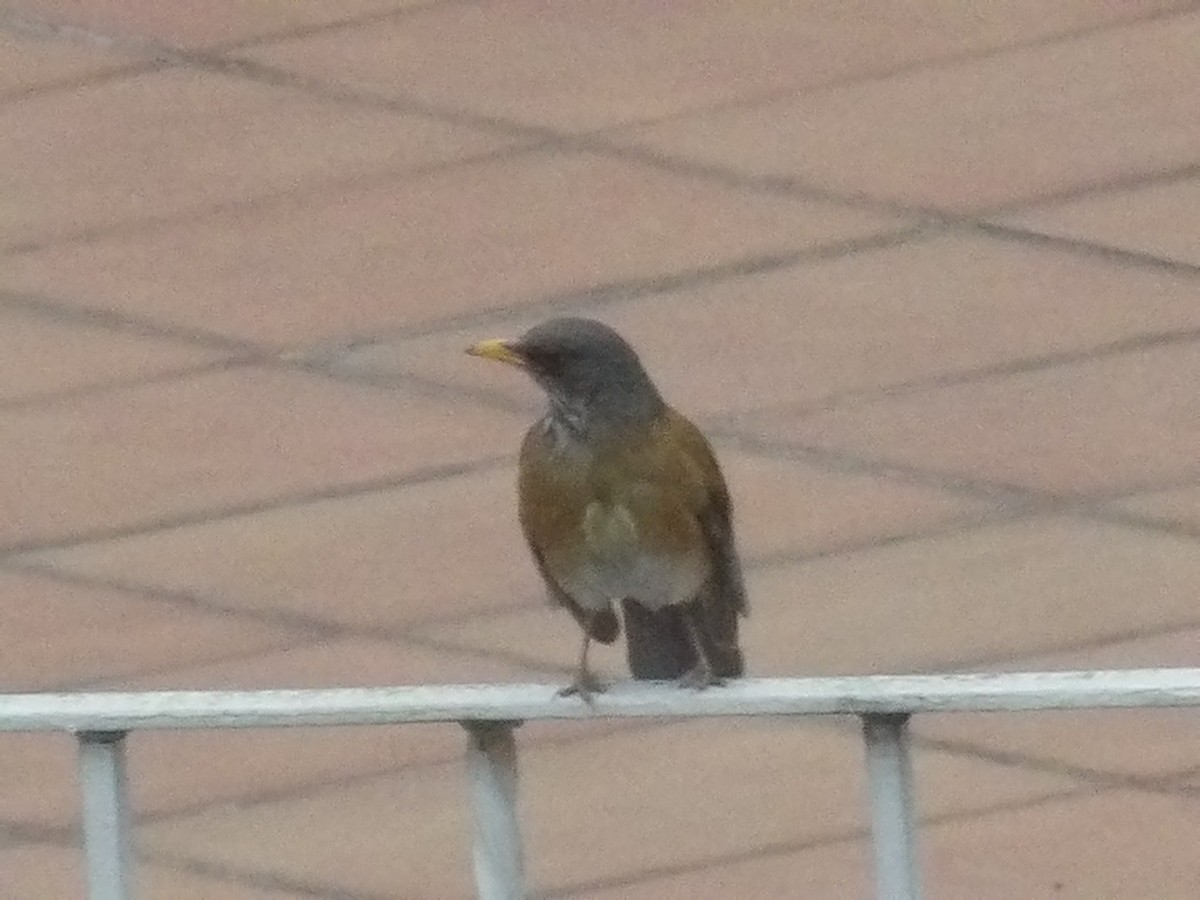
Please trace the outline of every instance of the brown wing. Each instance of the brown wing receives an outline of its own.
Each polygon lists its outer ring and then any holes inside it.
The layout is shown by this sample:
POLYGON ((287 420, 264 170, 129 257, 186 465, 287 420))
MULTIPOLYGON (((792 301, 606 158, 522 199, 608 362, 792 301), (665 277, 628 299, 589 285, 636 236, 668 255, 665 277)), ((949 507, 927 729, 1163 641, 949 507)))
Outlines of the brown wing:
POLYGON ((620 634, 620 624, 612 608, 591 612, 584 610, 560 585, 546 564, 545 543, 572 528, 583 514, 568 501, 573 494, 564 488, 561 477, 553 474, 548 465, 549 458, 546 434, 540 423, 534 425, 525 436, 520 453, 518 481, 518 505, 521 528, 536 565, 552 600, 566 608, 577 622, 593 639, 605 644, 612 644, 620 634))
POLYGON ((680 445, 684 454, 700 469, 702 485, 696 496, 696 514, 706 540, 713 569, 711 588, 714 595, 712 602, 736 614, 747 615, 749 610, 740 563, 736 550, 732 521, 732 504, 724 477, 709 444, 700 431, 686 418, 671 410, 673 422, 670 432, 680 445))
POLYGON ((711 447, 698 429, 684 417, 670 409, 656 433, 653 448, 644 448, 640 457, 655 469, 653 475, 683 488, 703 536, 712 572, 696 598, 683 607, 667 607, 653 612, 630 599, 622 602, 630 672, 638 679, 667 679, 681 676, 696 663, 684 616, 692 613, 699 624, 705 655, 718 677, 737 677, 744 673, 744 661, 738 645, 738 618, 749 610, 732 528, 732 506, 727 487, 711 447))

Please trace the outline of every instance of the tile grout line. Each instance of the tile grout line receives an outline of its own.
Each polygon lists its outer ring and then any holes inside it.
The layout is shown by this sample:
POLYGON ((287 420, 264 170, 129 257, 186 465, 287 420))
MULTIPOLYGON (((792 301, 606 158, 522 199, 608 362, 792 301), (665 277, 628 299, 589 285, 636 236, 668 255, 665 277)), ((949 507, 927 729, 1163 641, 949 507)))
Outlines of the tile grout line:
POLYGON ((890 383, 877 387, 837 391, 810 400, 761 406, 722 415, 720 419, 734 421, 770 413, 806 417, 817 416, 847 408, 861 408, 872 404, 928 394, 944 389, 1003 380, 1014 377, 1100 361, 1129 354, 1200 341, 1200 327, 1137 334, 1089 346, 1030 355, 965 369, 953 370, 890 383))
POLYGON ((501 324, 538 315, 563 314, 589 309, 603 309, 637 301, 647 297, 701 287, 715 286, 744 277, 752 277, 811 263, 828 261, 933 238, 939 231, 923 225, 904 225, 873 232, 860 237, 845 238, 791 250, 750 254, 716 263, 646 276, 636 276, 575 288, 556 290, 480 310, 453 314, 433 320, 360 334, 350 334, 330 343, 335 347, 361 347, 447 334, 465 328, 501 324))
POLYGON ((163 515, 152 520, 99 528, 87 532, 31 539, 0 544, 0 563, 17 557, 79 548, 87 545, 164 532, 179 528, 202 525, 325 501, 351 498, 380 492, 433 483, 458 477, 489 472, 512 465, 514 458, 511 454, 502 454, 463 462, 420 467, 352 482, 347 482, 216 507, 163 515))
POLYGON ((913 736, 914 746, 919 749, 982 762, 1006 768, 1061 777, 1099 788, 1131 791, 1143 793, 1174 795, 1178 789, 1171 783, 1180 773, 1172 773, 1150 776, 1142 776, 1129 773, 1107 771, 1058 759, 1034 756, 1026 753, 993 748, 967 739, 953 739, 917 734, 913 736))
MULTIPOLYGON (((459 615, 434 615, 394 627, 345 622, 292 611, 276 606, 259 607, 239 605, 200 593, 78 571, 48 563, 19 561, 0 563, 0 572, 36 576, 64 584, 115 592, 172 609, 185 609, 211 616, 222 616, 290 632, 297 641, 270 645, 247 652, 250 656, 341 640, 365 640, 454 653, 550 675, 565 674, 570 666, 561 666, 515 651, 474 646, 436 639, 422 633, 425 629, 459 623, 459 615)), ((478 610, 464 615, 462 620, 470 621, 473 616, 500 616, 527 609, 539 608, 543 605, 514 601, 496 610, 478 610)), ((89 679, 89 688, 112 682, 112 678, 89 679)))
POLYGON ((1187 262, 1138 250, 1132 250, 1084 239, 1054 235, 1027 228, 982 220, 963 223, 969 229, 1000 240, 1034 246, 1048 247, 1079 256, 1089 256, 1106 260, 1120 267, 1132 266, 1159 270, 1189 277, 1200 276, 1200 264, 1187 262))
POLYGON ((626 121, 591 131, 586 134, 603 137, 612 132, 656 127, 684 120, 769 105, 781 100, 796 99, 877 83, 921 73, 941 71, 993 60, 1014 53, 1040 49, 1074 42, 1113 32, 1190 14, 1200 7, 1200 3, 1190 2, 1120 20, 1107 21, 980 48, 949 52, 944 55, 898 63, 878 70, 836 77, 808 85, 777 88, 753 96, 733 99, 662 115, 626 121))
MULTIPOLYGON (((78 572, 49 563, 18 561, 0 562, 0 571, 40 577, 68 585, 118 592, 146 601, 177 609, 181 608, 210 615, 226 616, 239 621, 252 622, 273 628, 289 630, 305 641, 336 639, 355 634, 355 630, 334 621, 273 607, 263 609, 236 605, 189 591, 141 584, 136 582, 78 572)), ((380 630, 371 630, 364 633, 380 636, 380 630)))
POLYGON ((974 211, 973 217, 988 224, 1003 224, 990 221, 997 218, 1024 213, 1108 195, 1125 193, 1200 177, 1200 163, 1190 163, 1158 170, 1121 174, 1111 178, 1073 186, 1017 201, 1013 204, 998 204, 974 211))
POLYGON ((160 322, 148 317, 128 314, 115 309, 78 305, 43 294, 0 287, 0 311, 10 311, 56 323, 100 330, 111 333, 183 343, 199 348, 252 356, 260 353, 266 360, 270 351, 254 343, 203 328, 195 328, 160 322))
MULTIPOLYGON (((706 872, 726 866, 763 860, 866 840, 871 837, 868 827, 844 828, 827 836, 789 841, 773 841, 743 850, 719 853, 695 862, 655 866, 621 876, 574 883, 550 889, 538 895, 538 900, 555 900, 589 894, 599 890, 630 887, 647 882, 694 872, 706 872)), ((1096 792, 1085 787, 1047 792, 1031 798, 999 802, 971 810, 963 810, 922 817, 918 823, 918 829, 923 830, 953 823, 980 820, 1010 812, 1019 812, 1068 801, 1096 792)))
POLYGON ((138 861, 178 873, 195 876, 211 881, 259 890, 284 893, 309 900, 395 900, 393 896, 340 888, 332 885, 324 885, 275 873, 235 867, 223 863, 205 860, 179 853, 139 849, 134 852, 138 861))
MULTIPOLYGON (((48 407, 123 391, 171 384, 201 376, 220 373, 258 364, 259 360, 253 357, 245 356, 219 359, 165 369, 147 374, 70 386, 60 389, 21 395, 0 399, 0 415, 31 409, 43 410, 48 407)), ((0 557, 4 553, 0 547, 0 557)))
POLYGON ((16 257, 75 246, 84 246, 103 241, 157 233, 166 227, 184 226, 251 212, 259 212, 290 203, 328 196, 340 196, 342 192, 400 180, 413 180, 499 161, 514 159, 546 151, 548 145, 543 142, 516 142, 459 156, 344 175, 333 175, 308 180, 300 186, 267 190, 263 193, 93 226, 56 234, 38 235, 0 243, 0 257, 16 257))
MULTIPOLYGON (((533 141, 538 148, 553 147, 628 159, 689 176, 727 181, 744 189, 766 189, 771 192, 917 218, 925 223, 978 228, 989 225, 976 214, 962 214, 829 191, 789 177, 747 175, 640 147, 611 143, 602 134, 616 129, 616 125, 577 135, 542 126, 516 122, 503 117, 446 108, 417 99, 386 96, 306 76, 248 59, 226 56, 221 52, 162 46, 161 51, 171 56, 169 64, 230 74, 253 81, 287 87, 311 95, 390 109, 398 112, 423 115, 441 122, 467 125, 533 141)), ((1047 36, 1029 43, 1036 46, 1127 26, 1187 12, 1187 8, 1160 11, 1119 23, 1108 23, 1078 32, 1047 36)), ((988 55, 999 55, 1025 46, 1021 41, 988 51, 988 55)), ((1126 263, 1138 261, 1145 263, 1159 259, 1150 255, 1124 257, 1126 263)), ((1086 250, 1090 243, 1078 240, 1061 249, 1086 250)), ((1130 179, 1128 175, 1113 180, 1122 184, 1130 179)))
MULTIPOLYGON (((231 74, 250 80, 284 86, 312 95, 377 106, 411 114, 422 114, 442 122, 466 124, 532 140, 539 144, 635 159, 649 165, 699 167, 679 174, 714 176, 722 171, 682 158, 607 141, 602 133, 615 130, 616 126, 576 135, 543 126, 521 123, 499 116, 449 109, 414 98, 384 96, 302 75, 253 60, 223 55, 227 50, 193 49, 150 43, 169 58, 168 64, 231 74)), ((787 178, 782 181, 766 176, 764 184, 776 191, 782 184, 787 186, 786 194, 799 196, 812 191, 811 198, 909 216, 931 223, 987 230, 995 226, 980 220, 978 214, 958 214, 884 201, 864 196, 845 196, 787 178)), ((983 56, 996 56, 1022 49, 1073 40, 1089 35, 1189 13, 1195 4, 1153 12, 1141 17, 1041 37, 1031 41, 1020 41, 983 51, 983 56)), ((11 16, 10 18, 72 34, 77 31, 95 41, 120 43, 118 39, 70 26, 55 26, 11 16)), ((1172 262, 1147 254, 1122 254, 1121 262, 1171 266, 1172 262)), ((1060 244, 1060 249, 1104 253, 1109 251, 1104 245, 1083 241, 1071 241, 1060 244)), ((762 177, 730 172, 722 176, 744 181, 743 188, 762 181, 762 177)), ((1200 267, 1185 266, 1184 270, 1194 274, 1200 267)), ((1128 176, 1120 176, 1116 181, 1128 181, 1128 176)))
POLYGON ((715 428, 708 431, 714 443, 766 459, 804 462, 823 471, 862 474, 895 482, 914 484, 954 494, 976 497, 1010 508, 1014 514, 1056 515, 1115 525, 1131 530, 1190 539, 1200 538, 1200 529, 1185 522, 1126 512, 1110 505, 1129 496, 1194 485, 1200 480, 1200 473, 1171 479, 1164 484, 1140 483, 1093 492, 1056 492, 983 478, 952 470, 932 469, 883 458, 859 455, 851 451, 758 436, 733 429, 715 428))
POLYGON ((478 5, 482 0, 426 0, 421 3, 388 7, 326 22, 301 25, 282 31, 265 33, 210 45, 205 48, 208 52, 220 54, 274 44, 305 39, 334 32, 359 29, 368 25, 375 25, 418 16, 449 7, 478 5))

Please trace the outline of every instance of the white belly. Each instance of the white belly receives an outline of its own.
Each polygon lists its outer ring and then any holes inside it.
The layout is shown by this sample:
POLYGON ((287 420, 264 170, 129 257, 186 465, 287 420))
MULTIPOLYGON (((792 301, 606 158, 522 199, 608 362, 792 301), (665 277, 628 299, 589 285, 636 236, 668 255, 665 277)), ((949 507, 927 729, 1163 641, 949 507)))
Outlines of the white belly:
POLYGON ((695 596, 707 574, 705 562, 700 554, 676 556, 657 555, 646 552, 638 534, 634 518, 624 506, 593 503, 587 507, 583 524, 582 559, 577 560, 570 577, 561 580, 562 586, 582 605, 589 608, 600 608, 620 599, 631 598, 652 609, 689 600, 695 596))

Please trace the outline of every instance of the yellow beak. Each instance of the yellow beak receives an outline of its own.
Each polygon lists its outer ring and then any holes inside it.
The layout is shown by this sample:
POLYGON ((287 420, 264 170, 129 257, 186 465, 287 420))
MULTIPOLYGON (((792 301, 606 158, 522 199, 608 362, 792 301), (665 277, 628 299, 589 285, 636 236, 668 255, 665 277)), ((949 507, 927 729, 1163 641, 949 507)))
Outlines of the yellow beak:
POLYGON ((513 351, 508 341, 501 339, 488 339, 475 344, 466 349, 466 354, 523 367, 526 363, 522 356, 513 351))

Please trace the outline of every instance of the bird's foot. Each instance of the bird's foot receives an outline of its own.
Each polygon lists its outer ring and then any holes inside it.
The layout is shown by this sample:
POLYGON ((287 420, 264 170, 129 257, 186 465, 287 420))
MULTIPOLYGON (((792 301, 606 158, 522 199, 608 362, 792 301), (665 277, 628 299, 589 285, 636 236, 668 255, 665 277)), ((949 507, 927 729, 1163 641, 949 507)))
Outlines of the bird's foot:
POLYGON ((605 691, 606 685, 597 677, 589 671, 578 672, 573 682, 558 690, 557 695, 561 697, 577 696, 590 705, 593 701, 594 695, 605 691))
POLYGON ((678 678, 677 682, 680 687, 695 690, 702 690, 710 686, 723 684, 723 679, 715 674, 707 663, 702 660, 678 678))

